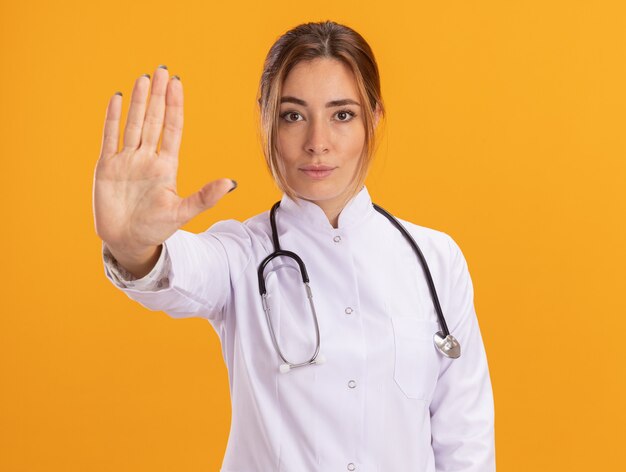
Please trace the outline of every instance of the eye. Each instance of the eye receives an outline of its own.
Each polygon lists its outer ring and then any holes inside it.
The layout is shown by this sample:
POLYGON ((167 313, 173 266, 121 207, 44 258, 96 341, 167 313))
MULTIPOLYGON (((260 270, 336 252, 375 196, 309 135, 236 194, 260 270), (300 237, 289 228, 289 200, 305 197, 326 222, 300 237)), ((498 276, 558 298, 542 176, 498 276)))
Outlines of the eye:
POLYGON ((294 111, 288 111, 281 114, 280 115, 281 118, 288 122, 300 121, 302 120, 293 120, 286 118, 289 117, 293 117, 293 115, 301 116, 298 112, 294 111))
POLYGON ((355 113, 350 110, 344 109, 346 110, 341 110, 337 112, 336 113, 337 116, 343 117, 338 120, 338 121, 343 122, 348 122, 352 120, 356 115, 356 113, 355 113), (350 117, 347 119, 343 119, 347 114, 350 117))

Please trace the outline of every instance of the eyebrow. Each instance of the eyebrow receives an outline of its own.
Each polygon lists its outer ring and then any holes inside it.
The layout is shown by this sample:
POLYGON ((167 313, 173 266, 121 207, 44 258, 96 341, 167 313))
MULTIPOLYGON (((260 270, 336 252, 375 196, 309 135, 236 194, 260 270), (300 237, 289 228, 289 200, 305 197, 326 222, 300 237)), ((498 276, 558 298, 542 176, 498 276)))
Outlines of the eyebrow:
MULTIPOLYGON (((360 103, 354 100, 350 99, 343 99, 339 100, 334 100, 326 103, 325 108, 335 107, 349 105, 349 104, 360 106, 360 103)), ((280 98, 280 103, 293 103, 304 106, 308 106, 307 102, 301 99, 291 96, 285 96, 280 98)))

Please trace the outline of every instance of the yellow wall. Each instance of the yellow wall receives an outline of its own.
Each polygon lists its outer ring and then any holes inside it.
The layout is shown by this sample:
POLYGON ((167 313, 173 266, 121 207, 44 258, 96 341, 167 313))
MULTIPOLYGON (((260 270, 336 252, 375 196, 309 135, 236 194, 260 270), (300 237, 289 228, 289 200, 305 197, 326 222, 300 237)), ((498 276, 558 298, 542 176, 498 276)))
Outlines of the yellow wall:
POLYGON ((187 196, 212 179, 228 176, 239 181, 239 189, 184 227, 198 233, 222 218, 244 219, 269 208, 280 196, 264 168, 255 126, 255 93, 264 55, 277 36, 298 23, 331 19, 356 28, 370 43, 378 58, 389 116, 386 134, 367 185, 373 199, 400 217, 450 233, 465 252, 475 284, 477 310, 489 359, 496 404, 496 452, 499 471, 626 470, 622 448, 625 413, 625 317, 626 211, 626 9, 620 1, 456 1, 448 2, 288 1, 248 2, 84 1, 0 3, 0 160, 0 194, 3 209, 0 338, 0 471, 218 471, 229 431, 230 412, 227 379, 217 336, 201 319, 173 320, 161 312, 149 312, 114 288, 104 277, 99 241, 93 226, 91 190, 106 106, 115 90, 124 92, 124 119, 135 78, 163 63, 182 78, 185 89, 185 127, 180 157, 179 192, 187 196))

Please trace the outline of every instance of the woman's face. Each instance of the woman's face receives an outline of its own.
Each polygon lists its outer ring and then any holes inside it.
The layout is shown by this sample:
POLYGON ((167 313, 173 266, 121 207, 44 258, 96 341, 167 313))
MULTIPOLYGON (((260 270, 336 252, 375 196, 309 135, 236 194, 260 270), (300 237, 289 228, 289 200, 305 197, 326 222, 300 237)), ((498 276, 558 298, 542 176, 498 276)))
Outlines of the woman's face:
POLYGON ((290 71, 284 82, 279 106, 278 147, 279 159, 283 166, 285 178, 300 198, 315 202, 327 212, 337 210, 356 171, 365 141, 365 128, 354 75, 346 65, 335 59, 319 58, 311 61, 301 61, 290 71))

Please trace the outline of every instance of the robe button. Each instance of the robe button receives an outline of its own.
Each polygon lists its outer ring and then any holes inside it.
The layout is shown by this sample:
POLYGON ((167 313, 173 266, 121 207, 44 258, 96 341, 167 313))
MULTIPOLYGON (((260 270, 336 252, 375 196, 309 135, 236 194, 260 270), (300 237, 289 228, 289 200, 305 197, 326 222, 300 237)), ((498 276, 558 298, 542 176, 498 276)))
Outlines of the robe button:
POLYGON ((354 380, 350 380, 348 383, 349 388, 355 388, 356 386, 356 381, 354 380))
POLYGON ((352 471, 356 470, 356 467, 354 463, 350 463, 347 465, 347 469, 350 471, 352 471))
POLYGON ((334 237, 333 240, 334 242, 339 243, 341 240, 341 236, 338 235, 334 237))
POLYGON ((351 307, 347 307, 346 309, 345 307, 345 313, 348 314, 349 314, 353 313, 353 309, 351 307))

